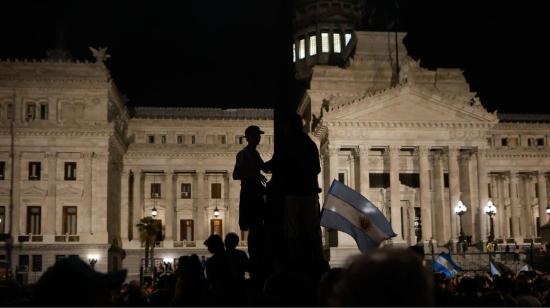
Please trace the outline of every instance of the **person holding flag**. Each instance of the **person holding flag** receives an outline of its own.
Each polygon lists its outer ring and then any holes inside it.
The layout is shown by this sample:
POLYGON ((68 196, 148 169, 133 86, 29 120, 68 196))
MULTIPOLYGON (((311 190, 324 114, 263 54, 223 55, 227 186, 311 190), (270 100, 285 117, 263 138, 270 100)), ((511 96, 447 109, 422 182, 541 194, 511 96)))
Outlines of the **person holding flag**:
POLYGON ((437 257, 432 263, 432 266, 435 271, 440 272, 447 276, 448 278, 452 278, 458 273, 462 271, 462 269, 452 260, 451 256, 447 253, 441 252, 437 257))

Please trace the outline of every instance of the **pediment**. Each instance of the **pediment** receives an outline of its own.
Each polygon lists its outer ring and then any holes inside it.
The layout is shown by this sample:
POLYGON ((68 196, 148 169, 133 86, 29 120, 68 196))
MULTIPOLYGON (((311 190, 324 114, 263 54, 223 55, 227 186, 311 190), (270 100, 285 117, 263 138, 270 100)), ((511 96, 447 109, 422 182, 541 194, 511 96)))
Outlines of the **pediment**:
POLYGON ((453 99, 445 98, 435 93, 427 93, 409 86, 405 86, 400 88, 391 89, 379 94, 368 96, 356 101, 341 105, 328 111, 325 119, 329 121, 380 121, 403 122, 428 122, 495 123, 498 121, 495 114, 489 113, 480 105, 479 101, 471 101, 466 98, 457 98, 453 99))
POLYGON ((42 189, 36 186, 32 186, 22 190, 22 195, 27 196, 47 196, 47 191, 46 189, 42 189))
POLYGON ((82 188, 70 185, 66 185, 58 187, 57 188, 57 194, 58 196, 71 197, 81 197, 83 194, 83 190, 82 188))

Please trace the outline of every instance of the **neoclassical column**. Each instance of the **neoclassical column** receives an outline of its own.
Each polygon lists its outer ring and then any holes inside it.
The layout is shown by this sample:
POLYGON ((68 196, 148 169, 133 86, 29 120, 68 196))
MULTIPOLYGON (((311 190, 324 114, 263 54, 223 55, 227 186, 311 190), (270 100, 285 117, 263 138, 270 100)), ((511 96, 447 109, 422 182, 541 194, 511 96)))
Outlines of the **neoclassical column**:
POLYGON ((360 188, 360 193, 368 198, 369 188, 369 147, 366 145, 361 145, 358 147, 359 165, 359 170, 358 168, 359 176, 359 183, 358 187, 360 188))
POLYGON ((92 167, 93 152, 86 152, 81 154, 81 156, 83 163, 83 167, 79 173, 83 174, 84 181, 83 188, 83 199, 82 206, 79 208, 77 228, 78 228, 80 233, 90 234, 92 230, 91 226, 92 222, 91 216, 92 212, 92 191, 93 187, 92 182, 92 176, 93 172, 92 167))
POLYGON ((328 149, 329 161, 329 174, 328 183, 326 183, 327 190, 326 190, 328 193, 328 189, 332 183, 333 180, 338 179, 338 158, 340 147, 341 146, 333 145, 329 145, 328 149))
POLYGON ((476 153, 478 166, 478 175, 479 197, 479 204, 478 208, 479 216, 478 220, 480 228, 480 241, 487 241, 487 232, 488 234, 487 225, 487 216, 483 210, 489 200, 488 195, 488 181, 487 177, 488 175, 486 165, 486 149, 479 149, 476 153))
POLYGON ((390 170, 390 190, 391 222, 392 227, 394 231, 398 235, 393 239, 397 241, 402 241, 404 240, 402 232, 401 217, 401 207, 400 192, 399 169, 399 155, 400 147, 398 146, 392 145, 387 148, 389 152, 390 170))
POLYGON ((512 233, 512 237, 516 239, 517 242, 520 237, 520 218, 521 208, 519 203, 518 190, 518 174, 514 171, 510 171, 510 193, 511 205, 512 233))
MULTIPOLYGON (((20 193, 21 181, 23 170, 21 167, 21 152, 14 152, 12 158, 12 163, 14 164, 13 181, 13 206, 12 221, 8 222, 11 226, 12 233, 15 239, 19 235, 25 232, 20 223, 21 219, 21 214, 23 210, 20 198, 20 193)), ((10 226, 7 225, 7 230, 9 230, 10 226)))
POLYGON ((544 225, 548 220, 548 214, 546 214, 546 209, 548 205, 547 192, 547 182, 545 173, 543 171, 539 171, 537 175, 538 186, 537 184, 538 193, 539 215, 540 226, 544 225))
POLYGON ((48 187, 47 202, 47 206, 45 210, 44 229, 44 235, 52 235, 56 234, 56 229, 61 230, 61 225, 57 226, 56 221, 56 215, 57 211, 56 206, 56 192, 57 162, 57 152, 50 152, 45 155, 48 161, 48 187))
POLYGON ((495 226, 495 232, 497 232, 499 238, 504 238, 508 237, 507 227, 508 225, 508 219, 506 211, 505 198, 506 198, 504 184, 505 178, 501 173, 495 176, 497 196, 496 194, 496 203, 497 211, 496 220, 497 222, 495 226))
POLYGON ((120 184, 121 190, 120 195, 121 201, 120 224, 121 241, 124 242, 128 240, 129 236, 129 229, 128 227, 131 222, 131 217, 129 220, 129 177, 130 173, 126 167, 124 167, 121 173, 120 184))
POLYGON ((444 180, 443 159, 440 151, 433 154, 433 186, 434 194, 433 211, 434 227, 434 232, 436 239, 438 243, 442 243, 447 242, 449 238, 445 231, 446 229, 445 225, 444 212, 444 180))
POLYGON ((195 213, 194 218, 196 225, 196 235, 195 240, 198 241, 205 240, 207 235, 206 217, 207 197, 205 193, 206 189, 205 184, 205 170, 197 170, 196 173, 197 189, 196 198, 193 198, 193 205, 195 213))
POLYGON ((430 186, 429 171, 429 157, 428 157, 430 149, 426 146, 419 146, 417 151, 418 155, 419 168, 420 190, 421 215, 422 229, 422 236, 424 241, 428 241, 433 236, 432 229, 432 218, 430 186))
MULTIPOLYGON (((229 193, 228 191, 229 199, 228 211, 229 219, 229 231, 237 233, 240 237, 240 228, 238 223, 239 207, 239 203, 238 203, 240 192, 240 184, 239 186, 240 181, 236 180, 233 180, 233 172, 229 170, 228 174, 229 186, 229 193)), ((245 238, 240 240, 246 240, 245 238)))
POLYGON ((520 217, 521 225, 521 231, 523 236, 532 238, 534 234, 533 233, 533 217, 531 202, 532 197, 531 192, 532 179, 531 174, 524 174, 522 177, 523 185, 521 185, 523 192, 523 200, 522 209, 520 217))
POLYGON ((355 153, 351 152, 349 156, 349 164, 350 168, 349 179, 349 183, 347 183, 348 186, 353 188, 356 191, 360 189, 359 185, 356 180, 356 169, 355 164, 356 166, 356 160, 355 153))
POLYGON ((169 242, 174 240, 174 231, 173 229, 175 225, 175 207, 174 205, 175 201, 174 178, 174 174, 173 170, 166 170, 164 176, 165 185, 166 189, 165 218, 165 241, 169 242))
POLYGON ((139 232, 137 225, 139 223, 140 219, 144 217, 143 209, 144 185, 144 174, 142 170, 136 168, 133 175, 133 191, 134 195, 133 196, 133 220, 132 224, 133 232, 133 239, 140 241, 139 232))
POLYGON ((449 188, 449 207, 445 209, 445 213, 449 213, 450 221, 450 231, 452 239, 458 239, 459 234, 458 228, 459 220, 454 213, 454 208, 457 204, 460 198, 459 166, 458 160, 459 148, 454 146, 448 146, 448 166, 449 188))

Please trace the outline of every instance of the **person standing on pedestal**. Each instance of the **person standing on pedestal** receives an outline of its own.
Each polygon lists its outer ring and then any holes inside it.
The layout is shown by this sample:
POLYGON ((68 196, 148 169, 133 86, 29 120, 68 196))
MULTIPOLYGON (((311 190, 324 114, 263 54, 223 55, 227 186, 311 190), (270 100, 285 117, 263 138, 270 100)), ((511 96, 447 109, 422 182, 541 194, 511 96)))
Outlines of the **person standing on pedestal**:
POLYGON ((247 146, 240 151, 236 157, 236 162, 233 173, 233 180, 241 180, 241 185, 239 211, 239 226, 241 230, 248 231, 248 250, 250 258, 250 273, 252 279, 260 279, 261 266, 263 257, 264 233, 264 218, 265 204, 264 199, 266 178, 260 173, 264 163, 256 149, 261 139, 261 134, 265 133, 257 126, 253 125, 246 128, 245 133, 245 137, 247 141, 247 146))

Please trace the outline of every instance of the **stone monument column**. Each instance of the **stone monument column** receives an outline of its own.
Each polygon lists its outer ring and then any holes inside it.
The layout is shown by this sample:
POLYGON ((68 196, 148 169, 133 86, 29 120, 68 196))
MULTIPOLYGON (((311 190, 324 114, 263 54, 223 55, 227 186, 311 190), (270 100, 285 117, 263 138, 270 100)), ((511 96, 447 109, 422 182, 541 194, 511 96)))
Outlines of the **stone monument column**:
POLYGON ((167 170, 165 173, 164 178, 166 190, 165 217, 165 244, 170 247, 174 239, 174 231, 173 229, 175 225, 175 205, 174 172, 171 170, 167 170))
POLYGON ((441 154, 442 153, 438 152, 433 154, 433 183, 434 197, 433 208, 434 216, 433 214, 434 224, 434 234, 438 243, 446 243, 449 239, 445 231, 444 217, 444 173, 441 154))
POLYGON ((420 190, 421 216, 422 228, 422 236, 424 241, 428 241, 433 236, 432 229, 432 225, 431 196, 429 186, 430 186, 429 171, 429 160, 428 156, 429 152, 429 148, 426 146, 419 146, 418 150, 419 170, 420 190))
POLYGON ((366 145, 362 145, 358 147, 359 155, 359 167, 358 171, 360 175, 359 178, 359 183, 360 193, 368 198, 370 184, 369 183, 369 147, 366 145))
POLYGON ((480 228, 480 240, 486 243, 487 239, 487 235, 488 231, 487 222, 488 219, 487 214, 484 213, 483 209, 487 204, 489 200, 488 195, 488 174, 486 166, 486 149, 479 149, 476 153, 477 157, 478 171, 479 202, 478 210, 479 216, 478 220, 480 228))
POLYGON ((546 209, 548 205, 547 192, 547 182, 545 173, 543 171, 539 171, 537 175, 538 185, 537 187, 538 191, 539 216, 539 218, 540 226, 545 225, 548 220, 548 214, 546 214, 546 209))
POLYGON ((133 239, 140 241, 140 235, 137 225, 139 223, 140 219, 144 217, 143 209, 144 185, 144 175, 142 171, 138 169, 134 171, 133 188, 133 216, 132 226, 133 230, 133 239))
POLYGON ((51 241, 53 241, 53 237, 57 230, 61 228, 61 224, 57 227, 56 220, 56 216, 57 212, 56 205, 56 194, 57 166, 57 153, 53 152, 48 152, 46 156, 48 160, 48 182, 47 207, 45 211, 45 215, 44 234, 47 237, 51 237, 51 241))
POLYGON ((120 194, 121 200, 120 225, 121 240, 124 244, 124 242, 128 241, 129 235, 128 237, 129 230, 128 225, 129 227, 129 173, 128 168, 124 167, 121 173, 121 185, 120 183, 121 190, 120 194))
POLYGON ((450 222, 451 239, 458 239, 459 233, 459 220, 457 216, 454 212, 454 208, 457 204, 460 198, 459 166, 458 161, 458 157, 459 149, 454 146, 449 146, 448 151, 449 193, 450 207, 445 209, 445 211, 450 218, 449 224, 450 222))
POLYGON ((399 169, 399 155, 400 147, 393 145, 387 148, 389 152, 390 170, 390 195, 391 217, 391 224, 392 228, 397 235, 394 239, 394 241, 399 242, 404 240, 403 235, 401 221, 401 207, 400 192, 399 169))
POLYGON ((521 210, 519 202, 518 194, 517 190, 518 180, 518 174, 514 171, 510 171, 510 190, 511 208, 512 230, 511 229, 512 236, 518 243, 521 238, 520 231, 520 216, 521 210))
POLYGON ((197 235, 195 239, 199 245, 205 240, 208 235, 207 230, 207 222, 206 213, 208 200, 205 191, 207 191, 206 187, 205 178, 205 174, 204 170, 197 170, 196 174, 197 180, 197 192, 196 197, 194 200, 195 220, 197 224, 196 231, 197 231, 197 235))
POLYGON ((78 225, 79 233, 84 233, 88 236, 92 231, 91 225, 92 223, 91 219, 92 209, 92 190, 93 186, 92 181, 92 176, 93 172, 92 167, 93 152, 88 152, 86 153, 82 153, 81 157, 83 161, 83 165, 82 172, 77 172, 83 175, 84 180, 83 189, 83 198, 82 205, 79 209, 78 225))

